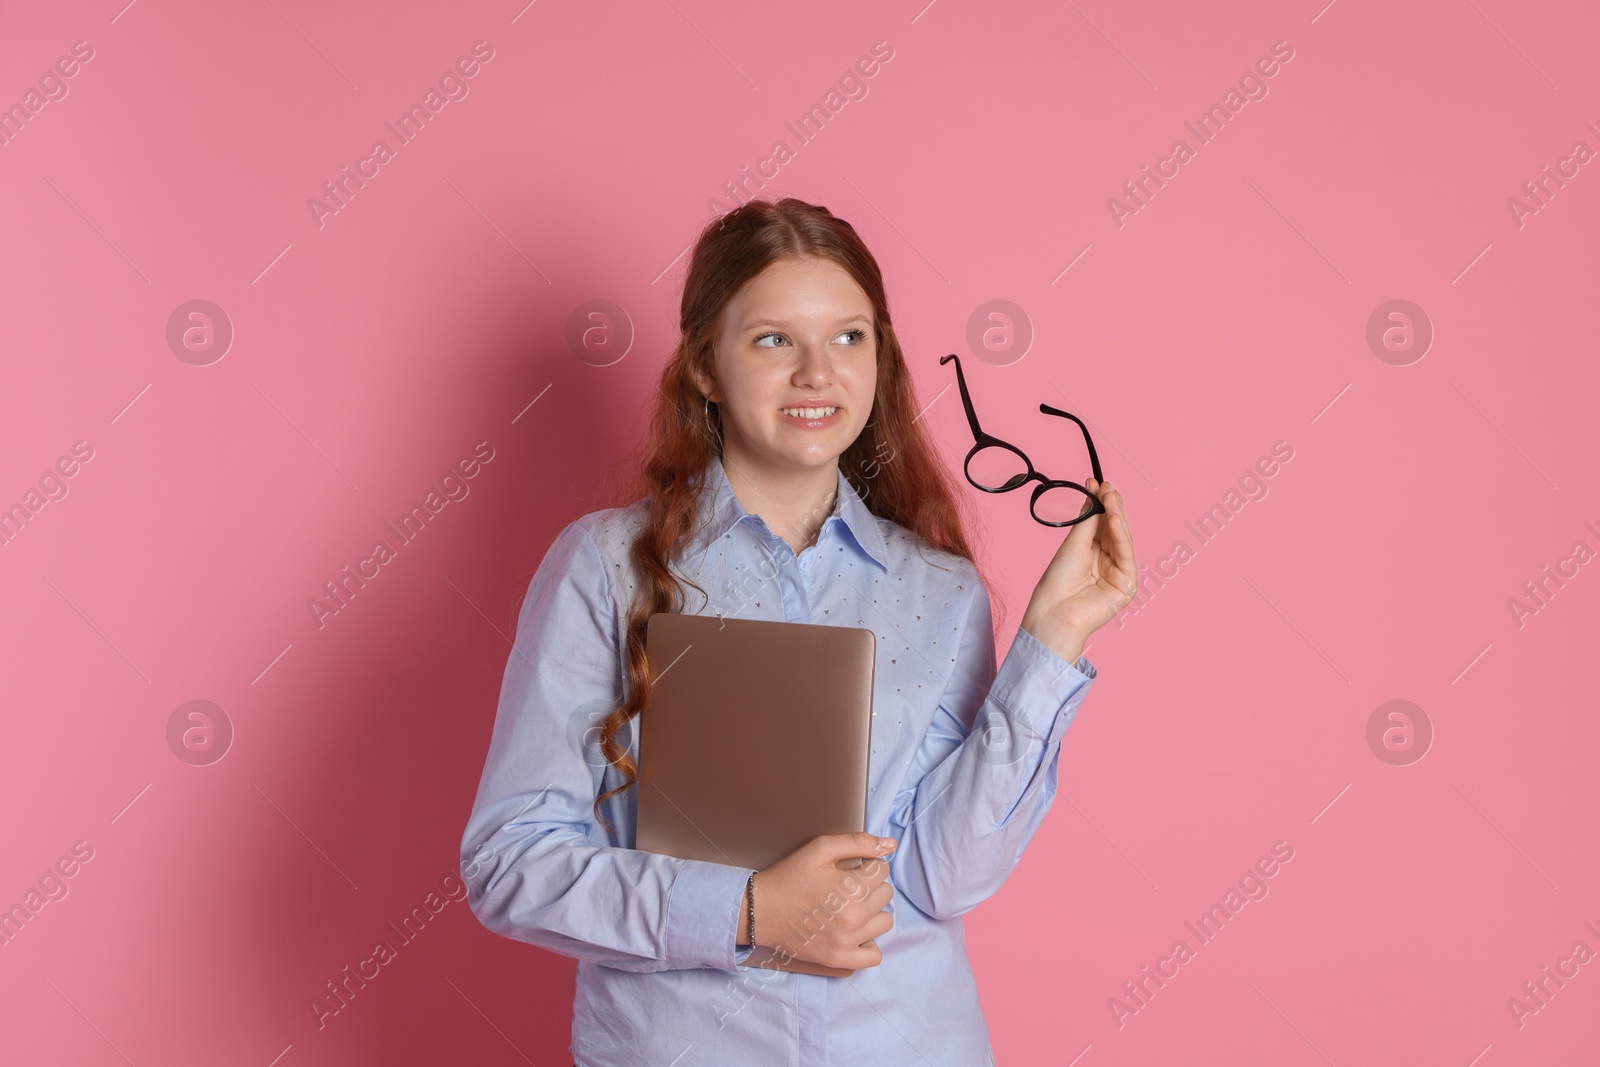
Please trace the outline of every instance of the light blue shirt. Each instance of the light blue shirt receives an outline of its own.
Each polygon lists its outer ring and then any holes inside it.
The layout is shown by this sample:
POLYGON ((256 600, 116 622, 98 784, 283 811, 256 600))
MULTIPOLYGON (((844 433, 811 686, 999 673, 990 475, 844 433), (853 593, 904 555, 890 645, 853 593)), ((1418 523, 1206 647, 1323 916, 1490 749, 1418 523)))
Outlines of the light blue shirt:
MULTIPOLYGON (((1020 628, 997 673, 989 596, 970 561, 919 542, 904 527, 874 515, 841 472, 836 503, 815 544, 798 554, 737 500, 719 458, 712 460, 699 507, 706 520, 676 563, 707 595, 686 586, 685 613, 871 628, 877 637, 867 831, 899 840, 890 858, 894 927, 877 939, 883 961, 843 979, 738 966, 750 952, 736 926, 750 869, 633 850, 637 786, 608 800, 604 810, 619 832, 607 833, 591 814, 593 798, 622 781, 599 750, 597 724, 621 701, 625 678, 620 641, 634 588, 628 547, 640 526, 645 502, 586 514, 559 533, 528 586, 503 681, 488 757, 462 843, 462 868, 472 910, 489 930, 578 959, 571 1050, 579 1067, 815 1067, 850 1064, 970 1067, 994 1063, 960 917, 993 894, 1014 869, 1057 794, 1060 742, 1097 675, 1086 657, 1072 665, 1020 628)), ((636 732, 618 735, 637 758, 636 732)))

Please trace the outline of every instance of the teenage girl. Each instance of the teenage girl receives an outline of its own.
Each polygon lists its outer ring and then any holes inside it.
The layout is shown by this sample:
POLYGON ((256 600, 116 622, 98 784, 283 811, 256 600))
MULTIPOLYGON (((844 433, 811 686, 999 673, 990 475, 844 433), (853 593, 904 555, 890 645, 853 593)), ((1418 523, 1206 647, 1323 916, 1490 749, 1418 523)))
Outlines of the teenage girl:
MULTIPOLYGON (((558 534, 529 585, 503 682, 489 753, 461 849, 471 908, 489 930, 578 959, 571 1051, 578 1067, 696 1067, 846 1063, 964 1067, 994 1063, 960 918, 1002 886, 1054 800, 1061 739, 1097 675, 1082 653, 1087 638, 1133 599, 1137 567, 1121 494, 1091 477, 1083 484, 1104 509, 1072 525, 1035 588, 1004 662, 996 669, 990 598, 969 546, 951 477, 928 440, 876 262, 850 225, 821 207, 787 199, 749 202, 708 225, 696 243, 681 300, 680 339, 659 380, 651 426, 628 502, 583 515, 558 534), (867 832, 820 836, 763 871, 634 850, 636 718, 649 697, 644 624, 658 611, 868 627, 877 637, 867 832), (847 979, 740 966, 755 944, 856 973, 847 979)), ((806 687, 809 665, 798 661, 782 684, 806 687)), ((993 500, 1020 513, 1027 504, 1008 495, 993 500)))

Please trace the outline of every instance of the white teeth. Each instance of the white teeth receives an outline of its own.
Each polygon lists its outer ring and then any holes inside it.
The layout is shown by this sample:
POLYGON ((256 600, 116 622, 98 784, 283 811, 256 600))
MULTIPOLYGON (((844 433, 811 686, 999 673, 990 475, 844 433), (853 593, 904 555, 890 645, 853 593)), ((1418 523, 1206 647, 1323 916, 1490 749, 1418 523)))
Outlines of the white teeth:
POLYGON ((817 419, 830 416, 839 409, 835 407, 805 408, 785 408, 780 410, 783 414, 809 419, 817 419))

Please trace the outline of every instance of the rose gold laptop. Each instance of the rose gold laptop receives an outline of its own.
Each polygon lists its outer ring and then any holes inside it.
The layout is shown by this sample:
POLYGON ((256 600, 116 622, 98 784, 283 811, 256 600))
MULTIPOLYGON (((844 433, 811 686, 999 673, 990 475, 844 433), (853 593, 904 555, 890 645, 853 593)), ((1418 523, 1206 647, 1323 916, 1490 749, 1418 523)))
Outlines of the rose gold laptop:
MULTIPOLYGON (((867 628, 658 613, 647 621, 647 657, 655 688, 638 721, 639 782, 636 848, 673 856, 764 869, 818 835, 864 831, 866 819, 876 636, 867 628)), ((781 956, 773 949, 758 946, 744 965, 841 977, 855 972, 781 956)), ((810 929, 826 921, 829 911, 819 905, 810 929)), ((789 943, 797 948, 807 937, 804 930, 790 933, 789 943)), ((856 860, 840 862, 841 868, 860 866, 856 860)))

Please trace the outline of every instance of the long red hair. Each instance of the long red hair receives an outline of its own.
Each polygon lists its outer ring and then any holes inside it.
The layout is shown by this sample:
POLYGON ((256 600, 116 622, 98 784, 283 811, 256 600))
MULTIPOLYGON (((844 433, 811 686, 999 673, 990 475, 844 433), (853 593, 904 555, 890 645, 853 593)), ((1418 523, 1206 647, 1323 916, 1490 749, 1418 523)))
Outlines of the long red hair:
POLYGON ((651 686, 645 648, 647 621, 653 613, 682 611, 684 587, 669 567, 694 531, 702 479, 713 456, 722 454, 719 405, 707 405, 692 372, 710 375, 724 307, 746 283, 783 256, 822 256, 846 270, 869 298, 874 311, 877 359, 874 405, 864 430, 840 458, 841 470, 873 513, 897 523, 931 546, 974 561, 952 477, 938 460, 918 421, 912 382, 892 324, 880 267, 850 224, 820 206, 789 197, 776 202, 752 200, 708 223, 695 244, 680 303, 680 339, 661 375, 648 431, 629 465, 634 477, 614 495, 617 505, 648 499, 647 513, 630 552, 637 582, 626 625, 626 698, 601 724, 601 749, 623 776, 623 783, 597 797, 593 810, 603 823, 600 804, 637 781, 637 765, 617 735, 648 703, 651 686))

